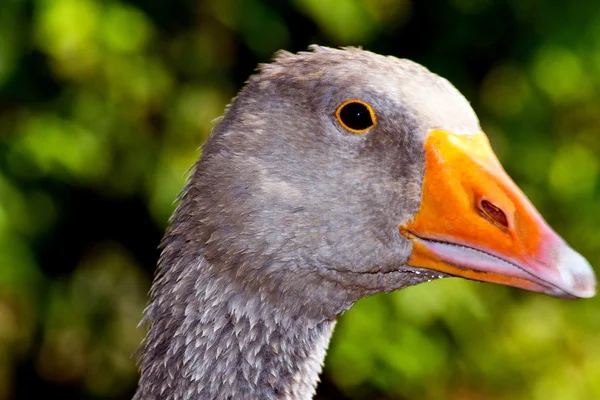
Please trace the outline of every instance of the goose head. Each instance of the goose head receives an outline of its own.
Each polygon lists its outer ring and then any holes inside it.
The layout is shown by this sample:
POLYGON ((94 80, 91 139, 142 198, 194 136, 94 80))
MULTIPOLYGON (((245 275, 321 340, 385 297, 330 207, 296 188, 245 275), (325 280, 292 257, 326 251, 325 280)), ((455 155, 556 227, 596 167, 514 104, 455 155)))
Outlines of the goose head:
POLYGON ((274 63, 263 66, 234 101, 204 147, 203 156, 183 198, 185 221, 174 220, 175 227, 184 224, 193 246, 204 249, 205 258, 245 290, 256 291, 293 314, 304 313, 333 317, 359 298, 443 276, 455 276, 510 285, 561 297, 591 297, 595 292, 595 278, 587 261, 570 248, 548 225, 500 166, 471 106, 450 83, 417 64, 356 49, 334 50, 316 47, 311 52, 294 55, 281 52, 274 63))
MULTIPOLYGON (((501 167, 468 101, 446 80, 412 62, 352 48, 340 50, 312 46, 311 51, 297 54, 279 53, 273 63, 262 66, 233 101, 215 127, 184 190, 165 237, 148 315, 151 322, 142 368, 142 379, 176 359, 182 372, 189 363, 211 374, 201 352, 216 351, 216 359, 239 351, 231 343, 241 338, 243 330, 254 339, 262 334, 252 331, 259 321, 331 321, 359 299, 376 293, 392 291, 433 279, 452 276, 514 286, 559 297, 592 297, 595 293, 595 277, 589 264, 554 232, 501 167), (211 336, 226 335, 236 335, 221 343, 211 336), (195 343, 196 353, 184 349, 195 343), (239 325, 244 317, 248 325, 244 328, 239 325)), ((270 334, 242 358, 258 370, 273 362, 251 362, 274 335, 270 334)), ((298 330, 288 346, 310 343, 298 330)), ((180 376, 196 377, 192 367, 180 376)), ((276 352, 263 358, 273 360, 281 354, 276 352)), ((216 387, 217 377, 205 381, 216 387)), ((235 368, 237 360, 222 369, 235 368)))

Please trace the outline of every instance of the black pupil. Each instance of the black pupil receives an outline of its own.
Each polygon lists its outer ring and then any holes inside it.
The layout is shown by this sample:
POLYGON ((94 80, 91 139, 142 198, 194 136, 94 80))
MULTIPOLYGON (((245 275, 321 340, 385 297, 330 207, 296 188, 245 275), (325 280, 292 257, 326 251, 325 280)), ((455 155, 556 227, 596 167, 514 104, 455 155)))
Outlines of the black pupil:
POLYGON ((345 104, 342 108, 339 115, 342 122, 349 128, 355 130, 365 130, 374 125, 370 112, 366 105, 356 102, 345 104))

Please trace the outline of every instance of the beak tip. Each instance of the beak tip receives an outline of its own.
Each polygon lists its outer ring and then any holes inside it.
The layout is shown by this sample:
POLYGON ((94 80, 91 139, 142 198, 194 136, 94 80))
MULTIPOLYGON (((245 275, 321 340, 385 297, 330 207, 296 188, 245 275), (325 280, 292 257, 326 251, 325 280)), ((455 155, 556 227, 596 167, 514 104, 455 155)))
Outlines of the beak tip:
POLYGON ((596 296, 596 278, 593 270, 589 262, 582 256, 568 246, 561 247, 558 266, 559 266, 560 276, 565 288, 571 294, 579 298, 590 298, 596 296))

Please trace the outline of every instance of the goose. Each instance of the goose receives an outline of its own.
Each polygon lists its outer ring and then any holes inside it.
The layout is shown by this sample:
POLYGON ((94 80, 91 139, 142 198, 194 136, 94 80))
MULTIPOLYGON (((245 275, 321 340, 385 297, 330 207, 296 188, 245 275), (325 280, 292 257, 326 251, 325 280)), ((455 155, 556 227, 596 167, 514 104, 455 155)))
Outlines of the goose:
POLYGON ((230 104, 210 135, 179 199, 162 242, 160 259, 143 321, 149 329, 139 351, 140 380, 134 399, 312 399, 326 352, 338 316, 361 298, 451 276, 512 286, 563 298, 587 298, 595 295, 596 279, 590 264, 553 231, 500 165, 469 103, 452 84, 416 63, 355 48, 334 49, 314 46, 297 54, 278 52, 272 62, 261 66, 230 104))

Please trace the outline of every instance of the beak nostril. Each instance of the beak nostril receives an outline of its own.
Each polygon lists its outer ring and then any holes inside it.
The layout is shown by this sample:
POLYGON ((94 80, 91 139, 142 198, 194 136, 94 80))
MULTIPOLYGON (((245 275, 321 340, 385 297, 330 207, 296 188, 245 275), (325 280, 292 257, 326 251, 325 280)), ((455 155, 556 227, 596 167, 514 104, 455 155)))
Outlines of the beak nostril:
POLYGON ((508 229, 508 220, 506 214, 497 206, 490 202, 486 200, 482 200, 480 204, 480 209, 484 217, 503 228, 508 229))

